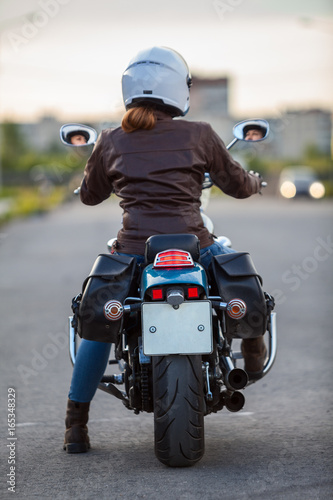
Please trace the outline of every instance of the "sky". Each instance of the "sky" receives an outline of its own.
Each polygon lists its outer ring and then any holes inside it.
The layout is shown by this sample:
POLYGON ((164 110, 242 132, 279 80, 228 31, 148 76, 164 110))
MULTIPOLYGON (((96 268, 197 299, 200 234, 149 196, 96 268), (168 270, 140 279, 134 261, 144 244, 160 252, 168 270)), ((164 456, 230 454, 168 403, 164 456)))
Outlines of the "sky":
POLYGON ((169 46, 181 53, 188 62, 192 74, 208 77, 229 77, 231 84, 230 109, 235 116, 278 116, 286 110, 318 107, 333 111, 333 0, 189 0, 39 0, 0 0, 0 119, 30 122, 50 114, 63 121, 110 119, 124 110, 121 93, 121 76, 128 62, 138 50, 155 45, 169 46))

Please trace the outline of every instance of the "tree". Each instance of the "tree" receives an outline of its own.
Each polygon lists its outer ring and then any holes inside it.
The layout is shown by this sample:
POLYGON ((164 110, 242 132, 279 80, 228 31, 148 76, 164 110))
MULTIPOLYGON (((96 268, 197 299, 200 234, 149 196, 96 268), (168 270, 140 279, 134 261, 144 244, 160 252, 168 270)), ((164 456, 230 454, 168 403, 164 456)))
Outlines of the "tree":
POLYGON ((18 165, 20 156, 22 156, 27 150, 25 142, 21 134, 19 125, 18 124, 6 121, 1 126, 2 137, 1 150, 1 162, 3 170, 6 171, 15 170, 18 165))

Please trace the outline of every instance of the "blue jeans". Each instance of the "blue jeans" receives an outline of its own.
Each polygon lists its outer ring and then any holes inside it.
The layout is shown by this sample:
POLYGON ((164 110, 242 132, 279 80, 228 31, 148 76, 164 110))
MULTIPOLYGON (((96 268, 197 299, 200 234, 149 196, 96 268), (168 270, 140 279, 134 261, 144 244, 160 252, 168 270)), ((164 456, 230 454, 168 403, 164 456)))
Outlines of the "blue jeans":
MULTIPOLYGON (((110 354, 111 344, 82 339, 78 350, 74 367, 70 389, 68 397, 73 401, 80 402, 90 402, 93 398, 107 366, 110 354)), ((231 253, 235 250, 222 246, 216 242, 214 244, 201 250, 201 264, 207 269, 213 256, 225 253, 231 253)), ((131 255, 137 259, 138 264, 143 263, 145 258, 141 255, 131 255)), ((125 254, 117 253, 120 255, 130 255, 125 254)))
POLYGON ((203 266, 207 269, 208 269, 209 266, 214 255, 219 255, 223 254, 234 253, 235 251, 234 249, 227 247, 223 246, 216 242, 213 244, 205 248, 201 249, 200 254, 201 254, 200 261, 203 266))

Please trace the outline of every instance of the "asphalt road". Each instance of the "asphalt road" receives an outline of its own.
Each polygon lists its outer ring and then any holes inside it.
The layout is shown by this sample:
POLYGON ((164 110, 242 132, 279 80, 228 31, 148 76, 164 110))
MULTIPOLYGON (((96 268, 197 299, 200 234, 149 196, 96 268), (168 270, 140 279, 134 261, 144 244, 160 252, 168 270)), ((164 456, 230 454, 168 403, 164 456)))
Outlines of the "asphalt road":
POLYGON ((241 412, 235 414, 225 411, 206 417, 206 452, 201 462, 189 469, 169 469, 158 463, 153 450, 153 418, 151 414, 133 415, 117 400, 99 391, 93 402, 89 427, 92 449, 88 454, 67 455, 62 449, 66 400, 72 370, 67 353, 67 322, 72 297, 77 293, 97 254, 105 252, 107 239, 115 234, 121 220, 121 212, 115 203, 107 202, 97 207, 84 207, 76 200, 50 214, 14 223, 1 229, 0 240, 1 312, 1 485, 0 498, 8 498, 14 493, 6 489, 14 482, 16 498, 69 499, 222 499, 226 500, 265 499, 327 499, 333 497, 332 470, 332 364, 333 344, 332 263, 333 259, 332 202, 285 201, 259 196, 250 200, 212 199, 208 212, 215 220, 215 233, 229 235, 236 249, 249 251, 264 280, 265 289, 276 297, 278 318, 278 358, 267 378, 245 389, 246 405, 241 412), (14 390, 16 423, 13 436, 8 435, 7 402, 12 409, 14 390))

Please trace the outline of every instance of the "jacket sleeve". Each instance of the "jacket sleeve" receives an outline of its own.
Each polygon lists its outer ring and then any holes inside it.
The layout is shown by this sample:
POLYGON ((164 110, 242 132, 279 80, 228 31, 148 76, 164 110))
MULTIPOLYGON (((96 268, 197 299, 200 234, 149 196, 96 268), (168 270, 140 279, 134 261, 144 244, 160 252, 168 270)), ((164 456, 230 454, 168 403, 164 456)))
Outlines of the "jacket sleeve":
POLYGON ((98 138, 92 153, 85 167, 84 174, 84 178, 81 184, 80 197, 82 202, 87 205, 97 205, 109 197, 113 189, 112 182, 108 176, 104 162, 103 149, 103 131, 98 138))
POLYGON ((208 146, 207 158, 207 168, 213 183, 219 187, 223 192, 235 198, 246 198, 260 191, 260 182, 259 178, 244 170, 240 164, 234 160, 226 148, 224 143, 220 138, 213 130, 209 124, 207 124, 206 148, 208 146))

